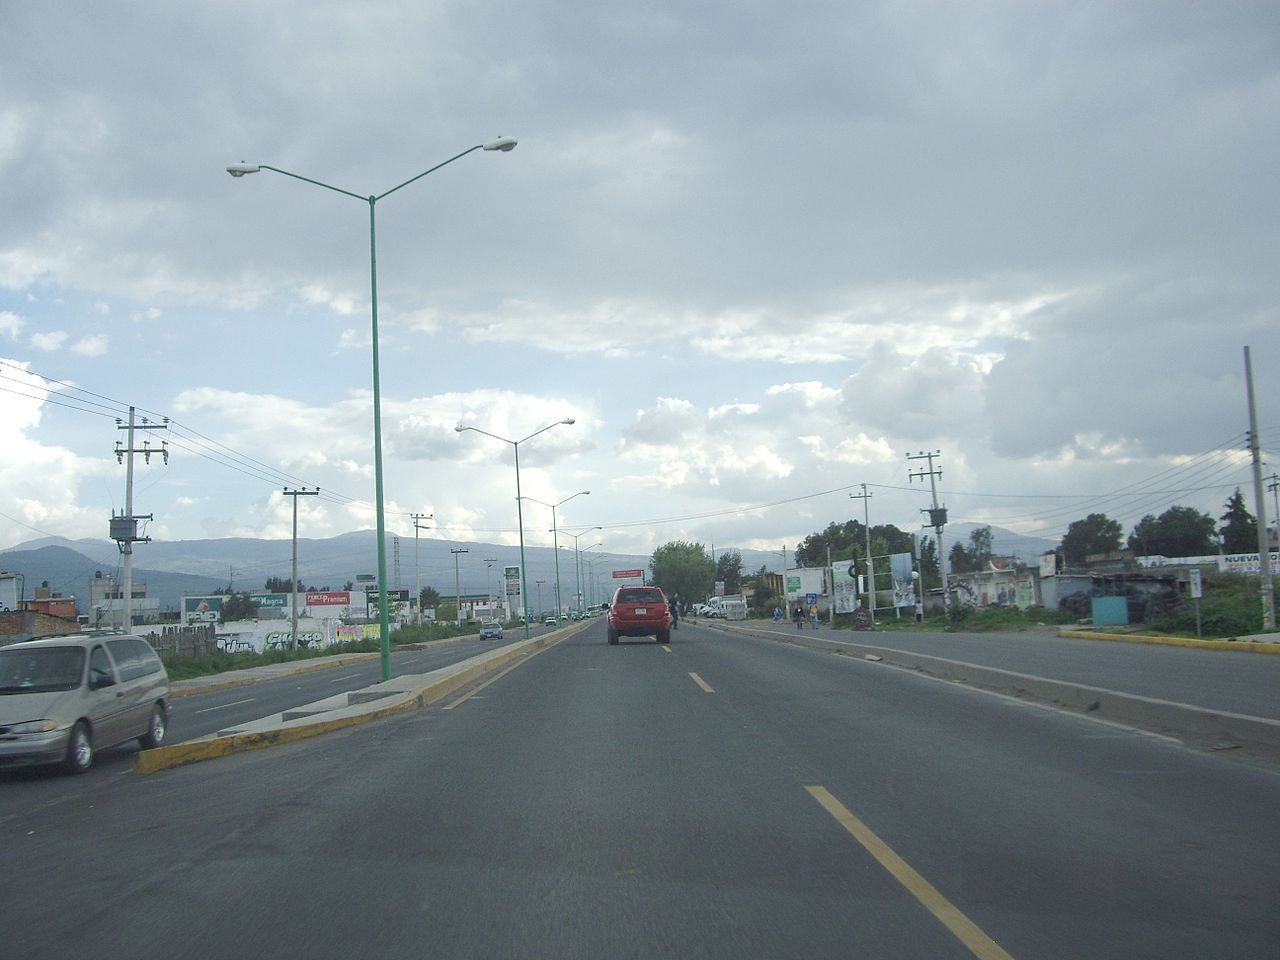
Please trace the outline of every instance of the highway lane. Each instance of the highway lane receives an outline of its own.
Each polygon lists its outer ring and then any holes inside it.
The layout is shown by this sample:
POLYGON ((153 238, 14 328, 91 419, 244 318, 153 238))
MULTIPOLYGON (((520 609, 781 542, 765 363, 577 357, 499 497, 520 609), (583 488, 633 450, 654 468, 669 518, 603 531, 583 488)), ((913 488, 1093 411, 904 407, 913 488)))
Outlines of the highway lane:
MULTIPOLYGON (((351 690, 359 689, 378 682, 381 677, 381 663, 375 658, 364 662, 285 676, 274 680, 174 698, 168 743, 176 743, 199 737, 351 690)), ((499 641, 469 640, 428 645, 420 649, 392 650, 392 672, 395 677, 425 673, 523 639, 523 632, 511 630, 499 641)))
POLYGON ((682 625, 669 648, 643 641, 607 646, 599 623, 460 700, 332 736, 143 777, 111 778, 90 795, 0 814, 0 841, 9 856, 0 884, 18 908, 0 913, 0 944, 22 957, 168 958, 177 944, 213 960, 263 956, 652 957, 959 958, 1254 958, 1271 955, 1280 939, 1280 825, 1270 813, 1280 800, 1280 776, 1089 720, 854 659, 682 625))
MULTIPOLYGON (((865 644, 912 652, 1192 705, 1204 708, 1280 720, 1280 655, 1261 654, 1058 637, 1055 630, 997 633, 857 632, 824 628, 803 631, 806 637, 821 637, 839 644, 865 644)), ((752 629, 786 637, 798 633, 794 627, 765 621, 746 624, 752 629)))
MULTIPOLYGON (((208 735, 224 729, 378 682, 381 675, 381 663, 375 658, 365 662, 283 676, 277 679, 173 698, 166 742, 172 744, 208 735)), ((50 803, 95 791, 97 781, 127 775, 140 748, 135 741, 96 754, 93 769, 81 777, 66 778, 57 768, 24 768, 0 771, 0 818, 11 805, 50 803)), ((391 654, 393 676, 425 673, 523 639, 523 630, 510 630, 501 641, 469 640, 428 645, 420 649, 393 649, 391 654)))

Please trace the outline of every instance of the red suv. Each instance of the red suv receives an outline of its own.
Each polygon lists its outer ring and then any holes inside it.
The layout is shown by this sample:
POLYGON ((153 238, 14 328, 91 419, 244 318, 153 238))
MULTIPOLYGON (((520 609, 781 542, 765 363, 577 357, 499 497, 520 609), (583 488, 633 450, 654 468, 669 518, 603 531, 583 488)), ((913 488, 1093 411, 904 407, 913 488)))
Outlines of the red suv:
POLYGON ((668 602, 662 590, 655 586, 624 586, 616 589, 612 602, 607 605, 607 635, 609 644, 618 644, 621 636, 654 636, 658 643, 670 643, 671 621, 668 602))

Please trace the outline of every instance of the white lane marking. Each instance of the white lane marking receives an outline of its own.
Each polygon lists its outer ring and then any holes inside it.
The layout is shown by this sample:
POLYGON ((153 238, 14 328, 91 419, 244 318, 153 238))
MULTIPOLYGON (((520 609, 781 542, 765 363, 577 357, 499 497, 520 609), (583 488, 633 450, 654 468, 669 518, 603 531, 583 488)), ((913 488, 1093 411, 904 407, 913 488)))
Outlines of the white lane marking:
POLYGON ((332 679, 327 682, 334 683, 341 682, 350 679, 361 676, 361 674, 357 673, 353 673, 332 679))
POLYGON ((247 699, 236 701, 218 706, 193 711, 198 714, 215 711, 256 701, 256 698, 247 698, 247 699))

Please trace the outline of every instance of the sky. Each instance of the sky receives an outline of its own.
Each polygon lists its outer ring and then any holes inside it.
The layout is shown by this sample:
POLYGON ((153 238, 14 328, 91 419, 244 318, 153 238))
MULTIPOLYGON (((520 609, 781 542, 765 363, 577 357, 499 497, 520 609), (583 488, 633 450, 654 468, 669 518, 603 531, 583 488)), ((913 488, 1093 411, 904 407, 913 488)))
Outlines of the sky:
POLYGON ((155 2, 69 3, 0 5, 0 402, 0 549, 45 536, 106 538, 111 514, 125 512, 126 469, 114 453, 131 405, 156 428, 134 436, 170 457, 135 457, 133 512, 155 540, 290 536, 296 488, 300 536, 321 537, 375 526, 369 195, 375 202, 379 371, 387 530, 442 539, 516 543, 516 446, 527 544, 549 545, 556 530, 604 553, 644 554, 669 541, 778 551, 831 524, 857 518, 918 532, 932 498, 929 467, 951 518, 1054 540, 1089 513, 1104 513, 1125 527, 1179 504, 1219 517, 1237 487, 1254 512, 1244 349, 1250 347, 1266 475, 1280 462, 1280 201, 1280 5, 1255 2, 649 2, 155 2), (225 167, 239 161, 287 170, 232 178, 225 167), (465 151, 501 136, 520 141, 512 152, 465 151))

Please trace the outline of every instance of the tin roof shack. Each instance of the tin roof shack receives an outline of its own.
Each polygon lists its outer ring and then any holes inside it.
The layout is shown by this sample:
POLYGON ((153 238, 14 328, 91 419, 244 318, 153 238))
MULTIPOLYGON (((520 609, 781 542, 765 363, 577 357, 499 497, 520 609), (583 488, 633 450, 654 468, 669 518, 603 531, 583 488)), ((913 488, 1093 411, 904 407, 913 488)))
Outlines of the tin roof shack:
MULTIPOLYGON (((1059 575, 1047 579, 1042 588, 1046 606, 1055 606, 1079 620, 1092 620, 1093 598, 1124 596, 1127 602, 1128 624, 1150 624, 1178 610, 1188 592, 1192 565, 1142 569, 1134 568, 1126 563, 1115 563, 1092 571, 1059 575)), ((1199 568, 1207 572, 1215 568, 1199 568)))

